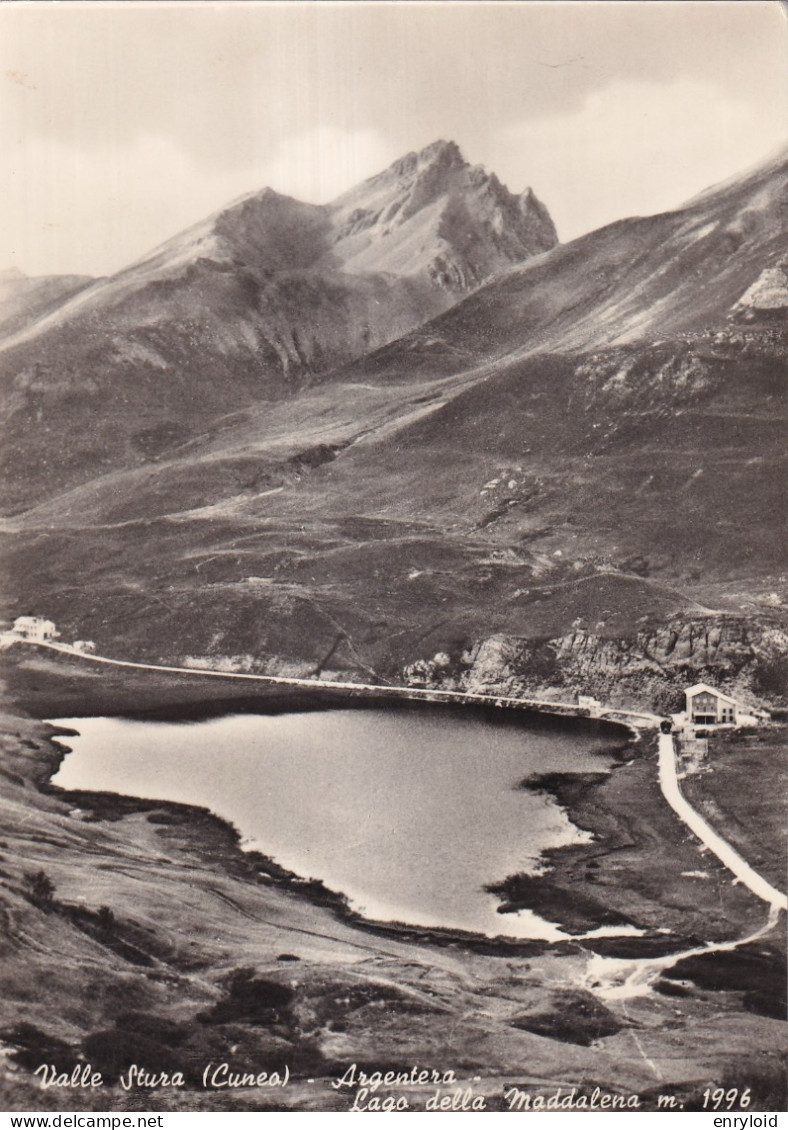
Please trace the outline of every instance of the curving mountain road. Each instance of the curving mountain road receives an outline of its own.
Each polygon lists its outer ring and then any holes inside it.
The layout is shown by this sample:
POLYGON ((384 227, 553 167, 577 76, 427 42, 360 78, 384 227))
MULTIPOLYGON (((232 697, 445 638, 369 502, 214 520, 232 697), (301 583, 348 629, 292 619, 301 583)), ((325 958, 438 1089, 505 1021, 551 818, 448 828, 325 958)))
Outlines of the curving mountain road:
POLYGON ((664 797, 679 817, 712 853, 750 890, 776 910, 788 910, 788 897, 779 891, 753 869, 705 820, 689 803, 681 793, 678 779, 673 737, 669 734, 659 733, 659 782, 664 797))

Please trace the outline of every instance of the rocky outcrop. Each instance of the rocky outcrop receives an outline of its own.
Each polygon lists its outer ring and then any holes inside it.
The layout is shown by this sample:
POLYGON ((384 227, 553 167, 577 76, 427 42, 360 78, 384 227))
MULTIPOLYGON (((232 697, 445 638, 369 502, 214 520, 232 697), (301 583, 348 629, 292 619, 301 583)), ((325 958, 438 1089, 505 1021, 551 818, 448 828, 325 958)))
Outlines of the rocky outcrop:
POLYGON ((549 213, 530 188, 519 195, 512 194, 497 177, 480 166, 469 166, 454 142, 438 141, 395 162, 391 167, 343 195, 327 208, 335 234, 331 253, 350 272, 386 271, 403 277, 428 277, 432 285, 457 296, 468 292, 494 274, 557 245, 557 233, 549 213))
POLYGON ((716 359, 705 356, 698 350, 680 342, 649 348, 618 347, 589 355, 576 367, 575 374, 580 384, 585 408, 606 409, 612 412, 623 409, 650 410, 661 407, 692 404, 713 388, 716 359))
POLYGON ((684 687, 694 682, 707 681, 753 705, 778 704, 788 692, 788 632, 779 627, 735 617, 708 617, 704 618, 679 618, 645 628, 626 638, 609 638, 581 628, 554 639, 531 640, 500 634, 478 641, 455 657, 442 652, 429 659, 418 660, 403 670, 407 684, 503 695, 534 695, 562 700, 580 693, 593 695, 610 704, 667 711, 681 707, 684 687))
POLYGON ((776 265, 764 269, 755 281, 742 296, 733 308, 732 314, 752 317, 759 313, 780 313, 784 316, 788 308, 788 256, 784 256, 776 265))

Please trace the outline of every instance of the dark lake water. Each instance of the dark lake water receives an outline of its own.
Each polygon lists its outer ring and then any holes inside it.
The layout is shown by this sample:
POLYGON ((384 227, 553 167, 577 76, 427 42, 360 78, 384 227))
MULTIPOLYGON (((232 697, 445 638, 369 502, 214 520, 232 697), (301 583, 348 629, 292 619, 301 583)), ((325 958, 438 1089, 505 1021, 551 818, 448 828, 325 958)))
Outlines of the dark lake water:
POLYGON ((541 850, 586 839, 551 797, 517 789, 523 778, 536 771, 597 772, 612 766, 611 737, 584 729, 502 716, 497 721, 471 712, 380 708, 271 715, 238 714, 192 723, 140 721, 117 718, 64 718, 56 722, 78 731, 79 736, 58 739, 71 749, 54 780, 55 785, 205 806, 238 828, 245 848, 257 849, 303 877, 320 878, 329 888, 346 893, 354 908, 369 918, 519 937, 559 938, 559 930, 529 912, 502 916, 484 886, 517 871, 538 872, 541 850))

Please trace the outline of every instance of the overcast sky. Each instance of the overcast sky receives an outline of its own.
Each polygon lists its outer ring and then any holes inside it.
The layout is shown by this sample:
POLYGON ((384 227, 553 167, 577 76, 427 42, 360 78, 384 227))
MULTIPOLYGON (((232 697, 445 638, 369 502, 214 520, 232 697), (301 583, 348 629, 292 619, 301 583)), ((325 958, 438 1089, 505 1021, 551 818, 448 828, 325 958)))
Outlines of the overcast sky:
POLYGON ((0 198, 5 214, 0 230, 0 269, 14 265, 29 273, 110 273, 239 195, 266 186, 319 204, 437 137, 456 140, 468 160, 494 170, 513 192, 530 185, 549 207, 564 240, 618 218, 664 210, 767 157, 788 138, 788 19, 778 0, 645 2, 449 2, 247 2, 29 2, 0 4, 0 198))

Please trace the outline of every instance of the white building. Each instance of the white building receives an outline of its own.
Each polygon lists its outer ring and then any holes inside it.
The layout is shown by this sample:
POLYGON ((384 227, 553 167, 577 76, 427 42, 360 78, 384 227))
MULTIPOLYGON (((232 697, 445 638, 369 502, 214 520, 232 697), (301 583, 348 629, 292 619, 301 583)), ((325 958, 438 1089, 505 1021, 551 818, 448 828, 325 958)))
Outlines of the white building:
POLYGON ((53 639, 59 635, 53 621, 37 616, 22 616, 16 618, 12 629, 14 633, 26 639, 43 642, 53 639))
POLYGON ((577 694, 578 708, 588 710, 591 717, 599 715, 602 711, 602 703, 594 697, 581 694, 577 694))
POLYGON ((760 721, 768 720, 769 716, 767 712, 745 706, 726 694, 706 684, 699 683, 685 690, 686 704, 686 720, 694 726, 708 726, 725 725, 738 726, 755 724, 760 721))

